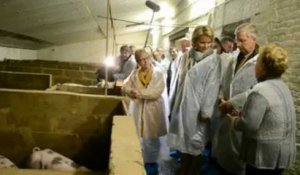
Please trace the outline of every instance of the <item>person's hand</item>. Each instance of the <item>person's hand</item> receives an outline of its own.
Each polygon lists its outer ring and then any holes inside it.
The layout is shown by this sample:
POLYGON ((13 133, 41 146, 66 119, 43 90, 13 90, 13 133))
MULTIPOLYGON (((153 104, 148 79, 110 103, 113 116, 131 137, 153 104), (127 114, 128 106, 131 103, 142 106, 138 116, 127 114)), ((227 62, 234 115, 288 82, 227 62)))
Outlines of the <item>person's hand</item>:
POLYGON ((231 122, 233 122, 237 117, 238 119, 238 115, 235 115, 227 113, 226 115, 226 119, 227 119, 231 122))
POLYGON ((240 116, 240 112, 234 109, 233 109, 230 114, 232 116, 240 117, 238 116, 240 116))
POLYGON ((231 111, 231 113, 227 113, 226 116, 227 120, 229 120, 229 122, 233 122, 235 119, 240 117, 240 112, 234 109, 234 110, 231 111))
POLYGON ((233 107, 231 103, 230 102, 223 99, 220 99, 219 106, 218 105, 220 112, 221 110, 222 115, 223 114, 231 113, 233 109, 233 107))
POLYGON ((130 93, 133 98, 139 98, 140 94, 139 93, 136 89, 132 89, 130 93))

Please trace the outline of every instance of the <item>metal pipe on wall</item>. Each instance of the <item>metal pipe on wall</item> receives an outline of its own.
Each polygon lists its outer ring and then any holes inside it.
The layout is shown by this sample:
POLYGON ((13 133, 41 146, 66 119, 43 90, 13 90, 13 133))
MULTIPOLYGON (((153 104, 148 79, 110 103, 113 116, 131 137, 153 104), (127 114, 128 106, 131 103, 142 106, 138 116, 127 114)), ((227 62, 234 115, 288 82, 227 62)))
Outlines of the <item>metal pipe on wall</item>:
MULTIPOLYGON (((111 0, 107 0, 107 11, 106 26, 106 50, 105 54, 106 56, 106 60, 108 57, 108 52, 109 36, 109 7, 110 3, 108 2, 111 0)), ((105 95, 108 95, 108 67, 106 64, 105 69, 105 86, 104 84, 105 88, 105 95)))

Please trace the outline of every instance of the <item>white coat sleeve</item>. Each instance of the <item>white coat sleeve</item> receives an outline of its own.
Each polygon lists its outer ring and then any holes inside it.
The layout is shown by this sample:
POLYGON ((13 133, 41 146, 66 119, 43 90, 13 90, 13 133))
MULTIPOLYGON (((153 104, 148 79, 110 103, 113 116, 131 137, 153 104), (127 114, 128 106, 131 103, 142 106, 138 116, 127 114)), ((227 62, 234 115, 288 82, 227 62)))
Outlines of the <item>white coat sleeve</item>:
POLYGON ((133 84, 134 79, 133 81, 133 79, 135 74, 133 73, 131 73, 124 81, 122 89, 122 92, 125 93, 125 94, 130 96, 130 92, 132 91, 133 87, 132 88, 133 84))
POLYGON ((201 118, 204 119, 209 119, 212 117, 215 110, 216 104, 218 97, 220 89, 221 75, 221 67, 220 62, 215 62, 216 66, 213 68, 207 71, 207 78, 206 76, 205 81, 203 84, 203 88, 204 88, 202 100, 201 105, 202 103, 201 110, 201 118))
POLYGON ((158 72, 157 78, 150 80, 152 81, 156 81, 152 83, 155 85, 144 89, 139 89, 140 94, 140 98, 143 99, 154 100, 159 98, 162 94, 165 87, 165 83, 163 74, 160 72, 158 72))
POLYGON ((192 137, 196 132, 197 124, 199 119, 198 119, 200 111, 201 111, 200 106, 200 102, 202 99, 203 90, 200 84, 199 89, 195 89, 195 84, 197 84, 197 82, 193 82, 189 73, 186 76, 183 89, 183 95, 181 104, 183 119, 183 125, 185 130, 187 131, 188 135, 192 137))
POLYGON ((246 102, 247 98, 251 92, 252 90, 253 89, 250 89, 246 90, 246 91, 236 95, 229 100, 229 101, 233 106, 233 108, 239 111, 241 111, 243 107, 246 102))
POLYGON ((181 146, 183 150, 180 151, 193 155, 199 155, 203 151, 205 146, 207 142, 207 137, 208 135, 207 130, 207 126, 208 126, 206 121, 201 120, 201 114, 203 95, 204 90, 203 87, 203 77, 192 75, 190 74, 195 74, 195 72, 190 72, 186 75, 183 91, 183 98, 180 107, 181 111, 180 115, 182 115, 182 119, 185 141, 181 146))
POLYGON ((250 94, 248 98, 244 108, 243 109, 242 115, 240 119, 239 120, 235 120, 235 128, 241 131, 248 132, 254 132, 258 130, 263 120, 264 115, 267 109, 267 105, 268 103, 266 99, 261 95, 255 92, 254 92, 250 94))

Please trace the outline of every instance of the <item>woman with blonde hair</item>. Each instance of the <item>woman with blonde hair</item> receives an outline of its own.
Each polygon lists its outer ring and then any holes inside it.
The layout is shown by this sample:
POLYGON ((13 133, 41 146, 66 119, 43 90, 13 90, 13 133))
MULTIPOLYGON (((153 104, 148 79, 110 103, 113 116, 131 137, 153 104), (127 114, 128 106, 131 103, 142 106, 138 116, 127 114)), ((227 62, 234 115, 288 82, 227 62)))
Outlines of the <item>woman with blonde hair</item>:
POLYGON ((199 26, 195 28, 192 37, 192 48, 181 57, 178 70, 175 77, 176 82, 174 87, 170 87, 170 95, 176 94, 171 102, 171 119, 170 128, 168 136, 168 141, 170 148, 174 149, 181 153, 181 167, 178 174, 190 175, 197 174, 199 156, 202 152, 209 139, 208 128, 209 121, 212 115, 218 92, 219 82, 220 84, 218 71, 219 59, 212 49, 212 44, 214 37, 212 28, 208 26, 199 26), (205 101, 205 99, 209 99, 209 101, 205 101))
POLYGON ((129 112, 133 117, 136 125, 137 132, 140 137, 142 152, 145 164, 145 168, 148 175, 154 175, 158 174, 158 162, 160 147, 160 143, 159 138, 167 134, 168 123, 168 119, 165 112, 163 93, 166 93, 165 86, 165 82, 163 74, 160 70, 156 68, 152 65, 150 55, 143 49, 138 49, 135 53, 135 59, 138 64, 139 68, 133 71, 128 78, 124 81, 123 92, 130 97, 129 112))
POLYGON ((285 50, 273 44, 269 44, 261 49, 255 69, 255 75, 258 81, 251 91, 240 115, 238 116, 232 114, 227 117, 234 124, 234 128, 242 132, 242 142, 240 152, 240 157, 246 164, 246 175, 281 175, 284 169, 292 166, 296 158, 296 118, 295 109, 291 93, 288 87, 281 79, 282 74, 286 71, 288 58, 285 50))

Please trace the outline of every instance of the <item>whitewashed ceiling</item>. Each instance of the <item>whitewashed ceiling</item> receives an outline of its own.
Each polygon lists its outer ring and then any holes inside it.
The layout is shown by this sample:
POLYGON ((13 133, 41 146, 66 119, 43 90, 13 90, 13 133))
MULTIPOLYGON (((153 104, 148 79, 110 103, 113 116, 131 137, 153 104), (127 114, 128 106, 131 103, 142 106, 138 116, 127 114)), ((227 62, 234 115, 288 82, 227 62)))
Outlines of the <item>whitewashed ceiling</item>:
MULTIPOLYGON (((106 38, 107 34, 106 30, 107 0, 0 0, 0 46, 9 47, 13 47, 29 49, 38 49, 49 46, 67 44, 77 42, 106 38)), ((144 23, 149 24, 153 11, 145 5, 146 0, 110 0, 114 24, 116 31, 116 35, 121 35, 130 32, 138 32, 135 30, 131 30, 135 27, 125 27, 137 23, 144 23)), ((159 4, 164 1, 170 4, 175 5, 183 0, 153 0, 155 3, 159 4)), ((147 25, 143 28, 139 28, 138 30, 146 30, 147 25)), ((111 28, 108 33, 112 34, 111 28)))

